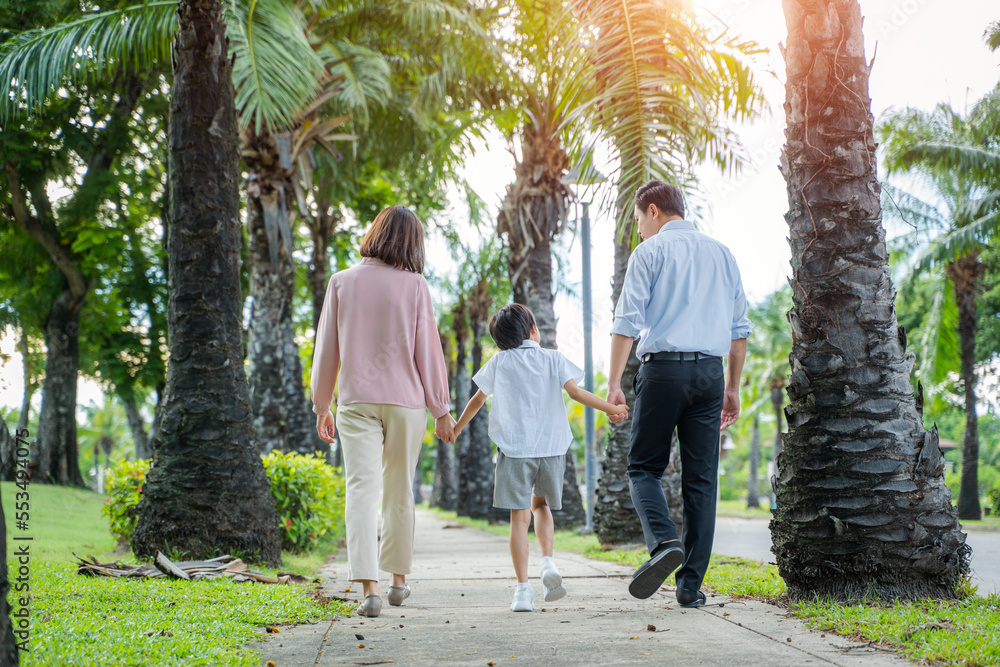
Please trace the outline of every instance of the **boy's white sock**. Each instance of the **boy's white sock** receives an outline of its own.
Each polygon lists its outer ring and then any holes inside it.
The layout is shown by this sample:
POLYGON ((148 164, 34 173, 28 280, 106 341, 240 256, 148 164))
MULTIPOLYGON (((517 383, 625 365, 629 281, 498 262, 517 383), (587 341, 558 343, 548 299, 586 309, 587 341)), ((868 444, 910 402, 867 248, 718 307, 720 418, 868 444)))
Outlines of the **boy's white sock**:
POLYGON ((541 560, 541 566, 544 567, 548 565, 550 566, 554 565, 554 560, 552 556, 543 556, 541 560))
POLYGON ((530 582, 518 582, 517 585, 518 588, 526 588, 530 589, 532 587, 531 586, 530 582))

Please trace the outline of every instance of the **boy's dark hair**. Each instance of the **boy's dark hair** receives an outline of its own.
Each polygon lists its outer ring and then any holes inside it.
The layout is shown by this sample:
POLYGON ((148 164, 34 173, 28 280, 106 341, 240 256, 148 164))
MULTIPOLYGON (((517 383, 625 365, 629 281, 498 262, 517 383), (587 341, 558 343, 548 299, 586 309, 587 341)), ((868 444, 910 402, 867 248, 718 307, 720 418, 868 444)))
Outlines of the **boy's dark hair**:
POLYGON ((677 186, 656 180, 651 180, 641 187, 636 193, 636 205, 641 211, 646 212, 651 204, 655 204, 660 211, 667 215, 675 214, 683 218, 685 211, 682 192, 677 186))
POLYGON ((490 334, 496 345, 502 350, 507 350, 519 347, 530 335, 531 330, 535 323, 535 319, 531 310, 522 304, 514 303, 505 306, 491 317, 488 325, 490 334))

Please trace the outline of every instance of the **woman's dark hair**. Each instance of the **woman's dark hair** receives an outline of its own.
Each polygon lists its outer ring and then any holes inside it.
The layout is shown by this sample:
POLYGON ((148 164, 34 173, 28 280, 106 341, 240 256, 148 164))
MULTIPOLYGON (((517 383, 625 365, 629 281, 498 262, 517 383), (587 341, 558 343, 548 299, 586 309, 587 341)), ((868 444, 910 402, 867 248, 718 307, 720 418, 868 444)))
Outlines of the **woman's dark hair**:
POLYGON ((425 258, 423 225, 414 213, 402 206, 390 206, 379 213, 361 242, 360 251, 361 256, 376 258, 394 267, 422 274, 425 258))
POLYGON ((677 186, 656 180, 651 180, 641 187, 636 193, 636 205, 639 210, 646 212, 651 204, 655 204, 660 211, 668 215, 675 214, 683 218, 685 212, 682 192, 677 186))
POLYGON ((504 307, 492 316, 488 324, 490 334, 497 346, 502 350, 507 350, 519 347, 530 336, 531 330, 535 323, 535 319, 531 310, 522 304, 513 303, 504 307))

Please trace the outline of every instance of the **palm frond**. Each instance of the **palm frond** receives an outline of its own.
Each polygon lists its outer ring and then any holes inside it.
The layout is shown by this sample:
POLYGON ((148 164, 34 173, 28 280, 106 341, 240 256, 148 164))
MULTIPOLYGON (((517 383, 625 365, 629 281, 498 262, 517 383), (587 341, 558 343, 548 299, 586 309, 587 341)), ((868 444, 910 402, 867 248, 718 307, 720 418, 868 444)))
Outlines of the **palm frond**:
POLYGON ((373 104, 382 105, 389 103, 392 93, 392 72, 388 63, 380 53, 345 40, 333 39, 324 42, 318 53, 332 74, 343 77, 342 87, 336 97, 342 109, 351 113, 358 122, 367 123, 369 119, 369 106, 373 104))
MULTIPOLYGON (((646 0, 577 0, 572 3, 585 29, 580 32, 581 48, 585 49, 597 74, 596 126, 611 138, 618 169, 614 175, 617 193, 609 192, 608 197, 620 197, 653 178, 676 183, 688 182, 691 167, 707 157, 725 171, 740 163, 739 146, 724 121, 751 118, 765 109, 763 95, 742 58, 760 50, 754 43, 727 39, 724 33, 713 38, 683 3, 646 0)), ((631 228, 629 207, 618 206, 620 231, 631 228)))
POLYGON ((82 18, 46 28, 21 32, 5 42, 0 50, 0 121, 5 121, 17 113, 36 111, 48 96, 67 83, 84 83, 101 78, 109 78, 122 67, 133 71, 168 68, 171 39, 176 29, 176 0, 160 0, 115 10, 91 13, 82 18))
POLYGON ((233 80, 236 90, 236 104, 242 125, 254 124, 257 133, 265 123, 273 132, 293 127, 300 111, 308 106, 319 95, 329 75, 323 62, 306 37, 304 17, 296 7, 285 0, 230 0, 227 18, 227 32, 234 55, 233 80))
POLYGON ((957 336, 958 312, 950 282, 942 271, 933 283, 934 297, 930 308, 920 325, 922 335, 918 339, 916 353, 919 360, 919 378, 924 385, 929 388, 936 386, 945 380, 949 371, 959 368, 960 360, 959 344, 957 336))

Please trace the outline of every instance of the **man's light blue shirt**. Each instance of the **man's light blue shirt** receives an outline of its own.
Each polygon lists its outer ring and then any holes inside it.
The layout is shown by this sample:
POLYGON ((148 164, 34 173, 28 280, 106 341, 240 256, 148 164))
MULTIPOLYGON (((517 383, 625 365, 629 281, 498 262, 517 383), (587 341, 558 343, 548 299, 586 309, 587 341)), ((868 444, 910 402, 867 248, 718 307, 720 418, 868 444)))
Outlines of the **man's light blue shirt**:
POLYGON ((698 352, 721 357, 728 356, 732 340, 749 337, 752 327, 747 315, 747 304, 737 264, 730 250, 718 241, 696 230, 690 221, 675 220, 665 224, 657 234, 639 244, 630 256, 623 288, 616 306, 612 333, 639 339, 637 353, 640 358, 646 353, 664 351, 698 352))

